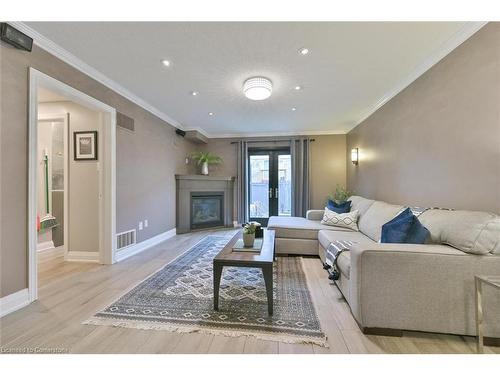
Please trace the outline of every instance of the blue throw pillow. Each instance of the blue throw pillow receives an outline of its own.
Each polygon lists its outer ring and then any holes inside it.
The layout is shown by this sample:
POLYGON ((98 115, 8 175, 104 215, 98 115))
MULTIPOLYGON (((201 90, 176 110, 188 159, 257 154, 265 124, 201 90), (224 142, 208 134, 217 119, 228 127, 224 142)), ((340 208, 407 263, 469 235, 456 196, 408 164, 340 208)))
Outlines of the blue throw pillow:
POLYGON ((417 217, 414 217, 414 222, 410 230, 406 239, 406 243, 413 244, 424 244, 429 236, 430 236, 430 233, 428 229, 421 224, 417 217))
POLYGON ((342 203, 337 203, 334 201, 329 199, 327 202, 327 206, 329 210, 333 211, 339 214, 346 213, 350 212, 351 205, 351 201, 347 201, 342 203))
POLYGON ((381 243, 400 243, 423 244, 431 233, 422 225, 418 219, 409 208, 407 208, 394 218, 382 226, 381 243))
POLYGON ((402 212, 394 218, 382 226, 381 239, 381 243, 405 243, 408 234, 413 224, 413 215, 410 209, 408 208, 402 212))

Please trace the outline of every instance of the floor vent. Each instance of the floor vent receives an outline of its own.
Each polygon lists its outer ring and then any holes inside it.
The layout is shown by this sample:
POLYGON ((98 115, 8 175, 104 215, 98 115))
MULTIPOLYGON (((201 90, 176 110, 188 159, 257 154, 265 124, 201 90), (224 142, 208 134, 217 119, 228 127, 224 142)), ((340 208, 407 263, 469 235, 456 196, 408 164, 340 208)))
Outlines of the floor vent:
POLYGON ((120 250, 132 245, 136 244, 136 230, 134 229, 129 231, 118 233, 116 237, 117 239, 117 250, 120 250))

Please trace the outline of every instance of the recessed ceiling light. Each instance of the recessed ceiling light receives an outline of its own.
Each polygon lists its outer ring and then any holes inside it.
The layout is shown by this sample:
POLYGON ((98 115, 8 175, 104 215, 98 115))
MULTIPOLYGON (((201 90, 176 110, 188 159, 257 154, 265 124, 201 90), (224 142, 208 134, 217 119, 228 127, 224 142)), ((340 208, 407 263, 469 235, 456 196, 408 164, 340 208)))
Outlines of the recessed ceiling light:
POLYGON ((292 107, 291 109, 292 111, 296 111, 298 109, 296 107, 292 107))
POLYGON ((307 55, 309 53, 309 49, 304 47, 299 49, 299 53, 303 55, 307 55))
POLYGON ((295 85, 295 90, 297 90, 297 91, 302 89, 302 86, 298 85, 296 87, 295 85))
POLYGON ((272 82, 268 78, 262 77, 254 77, 247 79, 244 83, 243 87, 243 91, 245 95, 248 99, 255 100, 262 100, 266 99, 271 96, 272 90, 272 82))
POLYGON ((213 116, 215 114, 213 112, 209 112, 208 114, 209 116, 213 116))
POLYGON ((161 61, 162 63, 165 67, 169 67, 171 64, 169 60, 164 59, 164 60, 161 61))
POLYGON ((191 94, 193 96, 197 96, 199 93, 196 91, 191 91, 190 95, 191 94))

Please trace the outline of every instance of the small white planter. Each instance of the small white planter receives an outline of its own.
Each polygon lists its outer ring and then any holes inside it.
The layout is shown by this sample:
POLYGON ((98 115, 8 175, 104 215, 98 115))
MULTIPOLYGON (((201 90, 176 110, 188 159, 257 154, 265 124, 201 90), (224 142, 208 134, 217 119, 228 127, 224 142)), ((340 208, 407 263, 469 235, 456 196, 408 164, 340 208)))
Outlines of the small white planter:
POLYGON ((243 233, 243 238, 244 246, 247 247, 253 247, 255 239, 255 233, 251 234, 243 233))
POLYGON ((207 175, 209 174, 208 167, 208 163, 206 162, 205 161, 202 165, 201 171, 202 175, 207 175))

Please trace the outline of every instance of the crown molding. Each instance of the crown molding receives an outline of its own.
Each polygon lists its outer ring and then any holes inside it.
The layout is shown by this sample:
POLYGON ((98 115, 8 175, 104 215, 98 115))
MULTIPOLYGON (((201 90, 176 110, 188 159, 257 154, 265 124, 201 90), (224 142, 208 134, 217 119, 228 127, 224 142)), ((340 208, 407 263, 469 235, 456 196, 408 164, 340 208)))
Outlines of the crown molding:
POLYGON ((320 130, 318 131, 308 131, 286 132, 265 132, 248 134, 236 133, 209 133, 208 138, 246 138, 269 137, 275 137, 298 136, 303 136, 336 135, 342 135, 348 132, 341 130, 320 130))
POLYGON ((104 85, 173 126, 185 131, 196 130, 208 138, 244 138, 274 136, 326 135, 339 134, 346 134, 364 121, 423 74, 466 40, 482 28, 488 22, 469 22, 460 30, 451 37, 410 74, 392 89, 384 94, 381 98, 363 111, 359 119, 349 129, 342 131, 329 130, 321 131, 279 132, 271 132, 255 133, 251 135, 236 133, 212 133, 198 127, 194 128, 186 127, 133 93, 58 45, 22 22, 8 22, 13 26, 33 38, 35 44, 70 65, 104 85))
POLYGON ((390 100, 402 91, 432 67, 483 27, 488 23, 486 22, 470 22, 452 36, 439 48, 426 59, 408 76, 391 90, 387 92, 377 101, 366 109, 358 121, 347 132, 347 133, 364 121, 390 100))
POLYGON ((160 110, 150 104, 127 89, 83 61, 60 46, 36 31, 22 22, 8 22, 13 26, 27 35, 31 37, 36 45, 68 64, 124 97, 139 106, 148 111, 169 124, 180 129, 185 130, 183 125, 160 110))

